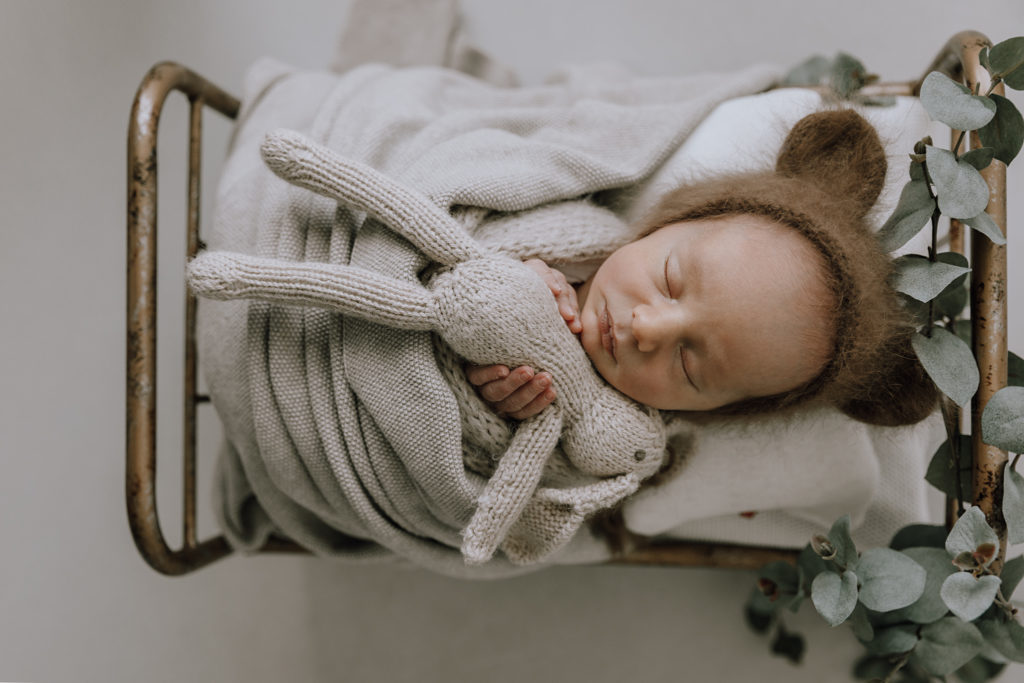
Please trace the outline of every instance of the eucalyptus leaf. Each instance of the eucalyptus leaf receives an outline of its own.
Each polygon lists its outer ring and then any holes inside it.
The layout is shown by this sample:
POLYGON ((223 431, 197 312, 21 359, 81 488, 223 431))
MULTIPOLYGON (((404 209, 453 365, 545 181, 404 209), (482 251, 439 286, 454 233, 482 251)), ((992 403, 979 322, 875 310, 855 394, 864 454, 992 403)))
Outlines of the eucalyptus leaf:
POLYGON ((1001 581, 999 577, 990 575, 975 577, 971 572, 958 572, 949 576, 944 580, 940 592, 942 599, 953 614, 965 621, 970 622, 982 615, 992 604, 1000 587, 1001 581))
POLYGON ((855 664, 852 672, 855 679, 860 680, 876 679, 881 680, 887 677, 892 670, 893 666, 888 657, 878 657, 871 655, 863 655, 855 664))
POLYGON ((890 544, 890 548, 897 550, 902 550, 910 548, 924 547, 944 549, 945 540, 948 533, 945 527, 941 525, 913 524, 902 528, 895 534, 890 544))
POLYGON ((806 648, 805 639, 799 634, 790 632, 785 630, 780 627, 777 631, 771 643, 771 649, 772 653, 786 658, 794 664, 799 664, 801 661, 806 648))
POLYGON ((928 673, 937 676, 945 676, 962 667, 980 652, 984 643, 983 637, 977 627, 956 617, 949 616, 922 627, 920 635, 921 639, 915 649, 916 659, 928 673))
POLYGON ((1008 352, 1008 386, 1024 386, 1024 359, 1012 352, 1008 352))
POLYGON ((931 329, 931 338, 917 332, 912 339, 912 346, 923 367, 941 391, 948 396, 958 405, 963 406, 976 392, 979 382, 978 368, 971 349, 958 337, 944 329, 936 327, 931 329))
POLYGON ((980 64, 988 71, 991 73, 991 69, 988 58, 990 48, 987 46, 981 49, 978 56, 980 64))
POLYGON ((858 554, 850 530, 851 521, 849 515, 845 515, 834 523, 829 532, 828 537, 837 552, 833 560, 838 566, 852 569, 857 565, 858 554))
POLYGON ((952 218, 963 219, 972 218, 985 210, 989 199, 989 188, 986 182, 975 168, 967 162, 958 159, 948 150, 928 145, 926 152, 928 171, 935 185, 939 210, 944 214, 952 218))
POLYGON ((951 558, 963 552, 975 552, 979 546, 986 544, 994 544, 998 554, 999 541, 995 531, 988 524, 983 511, 978 506, 973 506, 965 511, 955 523, 946 540, 945 549, 951 558))
POLYGON ((987 641, 1003 656, 1012 661, 1024 663, 1024 627, 1014 619, 1007 620, 1002 614, 997 613, 991 618, 987 617, 976 622, 978 628, 987 641))
POLYGON ((901 247, 914 237, 929 220, 936 207, 936 203, 929 190, 927 182, 923 179, 911 180, 903 187, 898 203, 892 214, 878 231, 877 236, 883 251, 890 252, 901 247))
POLYGON ((830 83, 832 87, 841 98, 848 98, 855 92, 864 86, 869 80, 865 67, 858 59, 848 54, 839 52, 833 62, 830 83))
POLYGON ((746 609, 759 615, 770 616, 778 610, 779 606, 777 602, 773 602, 757 587, 753 588, 746 604, 746 609))
POLYGON ((798 575, 797 568, 789 562, 783 561, 776 561, 768 564, 761 568, 759 572, 759 578, 769 580, 776 584, 782 593, 795 593, 798 588, 798 575))
POLYGON ((1024 118, 1010 99, 992 93, 990 97, 997 107, 995 117, 977 132, 983 145, 993 148, 995 158, 1008 165, 1018 154, 1024 142, 1024 118))
POLYGON ((994 156, 994 149, 990 147, 981 147, 969 151, 959 156, 959 158, 966 162, 979 171, 989 166, 994 156))
POLYGON ((911 558, 903 553, 886 548, 871 548, 862 553, 857 566, 857 574, 861 582, 859 594, 859 599, 867 608, 878 611, 891 611, 909 606, 920 598, 926 582, 926 570, 911 558))
POLYGON ((947 615, 948 609, 940 594, 941 587, 946 578, 957 571, 944 549, 931 547, 906 548, 903 553, 912 559, 925 569, 927 577, 921 596, 912 605, 894 612, 899 618, 919 624, 931 623, 947 615))
POLYGON ((962 281, 959 277, 933 300, 933 320, 941 320, 945 318, 951 320, 957 319, 963 312, 968 302, 969 293, 965 277, 962 281))
POLYGON ((1007 86, 1019 90, 1024 89, 1024 37, 1014 37, 999 43, 991 47, 988 53, 988 58, 990 74, 994 78, 1001 77, 1007 86))
POLYGON ((1003 596, 1009 600, 1012 596, 1017 586, 1024 577, 1024 556, 1019 556, 1004 563, 1000 576, 1003 583, 1002 588, 1003 596))
POLYGON ((1007 461, 1004 466, 1003 479, 1003 491, 1002 510, 1007 528, 1007 544, 1013 544, 1024 543, 1024 476, 1014 470, 1011 461, 1007 461))
POLYGON ((974 95, 965 87, 939 72, 933 71, 923 80, 920 91, 920 101, 932 118, 958 130, 976 130, 990 121, 996 112, 995 104, 987 98, 974 95))
POLYGON ((849 617, 850 624, 854 634, 862 643, 866 643, 870 641, 874 638, 875 632, 868 614, 867 610, 862 603, 858 603, 849 617))
POLYGON ((744 614, 745 620, 749 628, 755 632, 761 634, 767 633, 771 626, 774 620, 772 614, 774 613, 766 613, 756 610, 749 602, 744 607, 744 614))
POLYGON ((812 584, 811 599, 818 613, 833 627, 837 626, 845 621, 853 611, 857 604, 857 577, 853 571, 846 570, 842 575, 831 572, 824 572, 816 576, 812 584))
POLYGON ((994 244, 1001 245, 1006 244, 1006 239, 1002 231, 992 218, 984 211, 971 218, 965 219, 961 221, 973 229, 983 234, 991 240, 994 244))
POLYGON ((982 417, 982 433, 984 442, 1015 453, 1024 452, 1024 387, 1010 386, 999 390, 986 404, 982 417))
POLYGON ((909 175, 912 180, 923 181, 925 180, 924 167, 923 163, 912 160, 909 167, 909 175))
POLYGON ((923 302, 927 302, 935 298, 956 279, 970 272, 969 268, 937 261, 933 262, 927 258, 916 254, 911 254, 900 257, 895 261, 896 275, 893 285, 896 290, 923 302))
MULTIPOLYGON (((950 498, 956 498, 962 495, 965 502, 972 500, 973 474, 971 452, 971 443, 969 435, 958 435, 959 449, 959 464, 960 490, 957 490, 955 466, 951 451, 951 444, 948 439, 939 447, 929 463, 925 477, 926 481, 950 498)), ((942 531, 942 538, 944 543, 947 533, 943 527, 939 527, 942 531)), ((941 542, 938 547, 944 547, 941 542)))
POLYGON ((783 79, 783 84, 793 86, 811 86, 823 84, 831 73, 833 60, 820 55, 814 55, 791 69, 783 79))
POLYGON ((807 544, 801 551, 797 560, 797 566, 802 578, 801 590, 809 590, 810 584, 816 576, 827 569, 825 561, 807 544))
POLYGON ((890 655, 904 653, 914 649, 918 642, 917 625, 911 624, 903 624, 880 629, 875 635, 874 639, 864 644, 871 655, 890 655))
POLYGON ((982 654, 977 656, 962 667, 954 672, 954 676, 963 683, 985 683, 991 680, 1000 674, 1005 667, 1005 663, 999 663, 991 661, 982 654))

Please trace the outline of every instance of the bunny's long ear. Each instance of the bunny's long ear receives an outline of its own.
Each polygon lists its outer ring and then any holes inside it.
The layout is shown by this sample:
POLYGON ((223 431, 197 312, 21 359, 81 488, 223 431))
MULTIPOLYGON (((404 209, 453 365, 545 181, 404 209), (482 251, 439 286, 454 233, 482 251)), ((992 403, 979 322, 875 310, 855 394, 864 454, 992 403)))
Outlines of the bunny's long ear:
POLYGON ((451 265, 482 255, 482 251, 449 214, 426 197, 402 186, 369 166, 345 157, 293 131, 281 129, 268 134, 260 149, 266 164, 275 174, 287 181, 366 212, 406 238, 433 260, 446 265, 451 265))
POLYGON ((779 153, 776 169, 780 174, 813 182, 837 199, 846 199, 864 215, 875 203, 883 187, 887 164, 884 149, 873 126, 853 110, 840 110, 814 113, 803 118, 790 131, 779 153))

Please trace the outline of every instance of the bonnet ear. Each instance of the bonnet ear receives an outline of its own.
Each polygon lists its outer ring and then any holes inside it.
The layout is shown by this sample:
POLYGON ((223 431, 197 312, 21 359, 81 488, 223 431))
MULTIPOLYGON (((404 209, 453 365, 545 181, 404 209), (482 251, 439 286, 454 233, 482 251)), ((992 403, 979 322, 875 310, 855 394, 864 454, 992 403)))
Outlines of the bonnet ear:
POLYGON ((887 345, 888 364, 867 381, 858 396, 843 401, 838 407, 848 416, 869 424, 888 426, 897 426, 914 424, 929 416, 935 409, 940 398, 937 388, 917 359, 908 341, 904 343, 897 341, 887 345))
POLYGON ((863 117, 851 110, 816 112, 797 122, 782 145, 776 165, 776 171, 782 175, 814 182, 835 199, 851 201, 862 216, 873 206, 883 187, 887 164, 884 149, 874 128, 863 117))

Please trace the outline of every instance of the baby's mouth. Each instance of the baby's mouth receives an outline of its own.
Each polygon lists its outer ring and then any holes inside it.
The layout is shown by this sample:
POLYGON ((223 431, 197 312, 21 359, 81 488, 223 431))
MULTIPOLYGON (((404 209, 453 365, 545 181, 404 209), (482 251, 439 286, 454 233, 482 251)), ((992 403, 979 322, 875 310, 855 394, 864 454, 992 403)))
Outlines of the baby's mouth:
POLYGON ((605 349, 613 359, 617 363, 616 351, 616 344, 614 332, 614 322, 605 306, 598 320, 602 344, 605 349))

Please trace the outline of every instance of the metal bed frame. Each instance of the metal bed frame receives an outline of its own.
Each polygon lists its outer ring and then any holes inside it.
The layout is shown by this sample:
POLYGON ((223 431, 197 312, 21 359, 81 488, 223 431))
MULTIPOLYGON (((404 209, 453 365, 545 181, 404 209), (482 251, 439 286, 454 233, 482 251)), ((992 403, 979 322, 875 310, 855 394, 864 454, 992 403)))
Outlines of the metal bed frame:
MULTIPOLYGON (((233 552, 223 535, 198 541, 196 519, 196 405, 210 400, 196 391, 195 298, 186 291, 184 381, 182 548, 170 549, 160 526, 156 503, 157 215, 157 132, 163 105, 171 91, 180 91, 189 100, 187 232, 187 257, 192 258, 202 246, 199 236, 200 202, 200 164, 203 106, 208 106, 232 120, 238 115, 239 101, 194 72, 170 61, 156 64, 143 79, 133 103, 128 133, 127 262, 126 493, 129 524, 139 552, 155 571, 169 575, 188 574, 233 552)), ((1006 527, 1001 515, 1002 469, 1008 454, 981 441, 980 418, 987 401, 1007 382, 1006 248, 983 238, 971 239, 971 305, 974 353, 980 367, 981 385, 972 402, 971 421, 972 428, 974 503, 982 508, 1005 549, 1006 527)), ((637 548, 612 562, 620 564, 693 566, 756 569, 773 560, 795 561, 797 550, 633 537, 637 548)), ((953 36, 924 73, 938 70, 969 87, 989 80, 979 61, 979 51, 992 43, 977 31, 965 31, 953 36)), ((1006 166, 995 160, 982 173, 991 190, 987 212, 1006 234, 1006 166)), ((869 85, 864 94, 917 95, 924 76, 914 82, 869 85)), ((290 540, 272 537, 260 552, 307 552, 290 540)), ((950 247, 964 253, 964 230, 955 219, 950 225, 950 247)), ((953 523, 958 502, 948 504, 947 524, 953 523)), ((969 147, 981 146, 976 135, 972 133, 969 147)), ((951 139, 955 142, 960 131, 953 131, 951 139)), ((1001 83, 994 92, 1003 95, 1001 83)))

